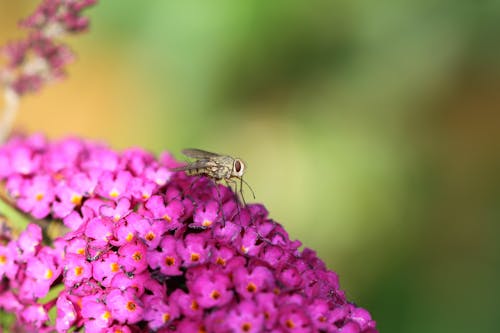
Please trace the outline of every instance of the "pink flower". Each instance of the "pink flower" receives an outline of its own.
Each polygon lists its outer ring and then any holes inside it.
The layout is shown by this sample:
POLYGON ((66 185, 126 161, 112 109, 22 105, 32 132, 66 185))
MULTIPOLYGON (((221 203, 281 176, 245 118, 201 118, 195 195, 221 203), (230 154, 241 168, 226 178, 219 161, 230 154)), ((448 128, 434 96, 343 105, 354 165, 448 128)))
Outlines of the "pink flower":
POLYGON ((101 175, 98 186, 96 190, 97 194, 98 194, 105 198, 112 199, 116 199, 116 200, 120 197, 124 196, 126 197, 131 196, 128 185, 132 179, 132 175, 127 171, 119 171, 116 175, 110 172, 106 172, 101 175))
POLYGON ((136 274, 140 273, 147 268, 146 251, 146 247, 143 243, 139 242, 129 243, 124 245, 118 250, 119 258, 118 263, 124 268, 126 272, 132 272, 136 274))
POLYGON ((191 234, 187 235, 183 242, 177 242, 177 252, 181 257, 183 261, 183 266, 187 267, 196 266, 203 264, 208 261, 210 253, 210 247, 208 247, 207 240, 210 238, 209 233, 205 232, 198 234, 191 234))
POLYGON ((92 276, 92 264, 88 263, 85 257, 80 255, 71 254, 67 254, 65 259, 64 276, 64 281, 66 285, 71 286, 76 285, 85 281, 92 276))
POLYGON ((10 151, 11 156, 10 157, 10 163, 13 172, 18 173, 22 175, 27 175, 31 174, 39 167, 40 163, 40 156, 35 154, 30 148, 21 146, 14 149, 10 151))
POLYGON ((202 307, 206 309, 214 307, 220 307, 226 305, 233 297, 233 292, 231 289, 232 286, 229 277, 224 274, 206 270, 202 268, 193 273, 192 277, 188 277, 187 286, 193 293, 198 304, 202 307))
POLYGON ((178 306, 175 302, 164 302, 161 298, 157 296, 152 295, 144 298, 144 303, 151 305, 145 309, 144 315, 144 319, 149 322, 149 327, 154 330, 164 327, 171 322, 180 316, 180 312, 178 306))
POLYGON ((256 303, 250 300, 246 300, 241 302, 232 308, 227 318, 226 319, 227 325, 231 328, 233 332, 247 332, 251 333, 256 332, 262 332, 264 324, 265 318, 263 313, 256 303))
POLYGON ((72 213, 74 209, 80 207, 85 197, 93 193, 95 186, 92 180, 84 173, 78 172, 71 177, 71 182, 60 182, 56 187, 55 193, 59 201, 54 201, 53 204, 54 215, 58 217, 63 218, 72 213))
POLYGON ((22 232, 17 241, 17 245, 20 251, 18 259, 25 261, 35 255, 39 248, 41 244, 42 238, 42 229, 37 225, 31 224, 22 232))
POLYGON ((77 313, 73 304, 66 296, 63 292, 57 299, 56 308, 57 306, 56 329, 59 332, 68 331, 73 325, 77 317, 77 313))
POLYGON ((138 214, 131 214, 127 220, 128 224, 137 232, 139 238, 146 244, 149 249, 156 249, 163 237, 167 230, 167 225, 161 221, 153 220, 149 218, 145 218, 138 214))
POLYGON ((149 252, 147 258, 149 266, 154 269, 160 269, 160 272, 166 276, 176 276, 184 274, 180 271, 182 260, 177 251, 177 241, 174 237, 170 236, 165 236, 160 245, 160 251, 153 250, 149 252))
POLYGON ((163 199, 161 196, 155 195, 150 198, 146 203, 146 207, 149 212, 151 212, 152 217, 159 220, 161 219, 167 222, 167 229, 176 229, 182 226, 181 219, 184 214, 185 208, 182 202, 178 200, 171 200, 166 206, 163 199))
POLYGON ((47 312, 42 305, 29 305, 21 311, 21 317, 23 321, 29 325, 36 331, 36 329, 41 328, 44 323, 49 319, 47 312))
POLYGON ((57 266, 56 261, 53 257, 53 255, 47 251, 43 251, 45 248, 39 252, 37 257, 32 257, 27 261, 26 276, 34 281, 33 285, 34 289, 30 291, 35 297, 40 298, 45 296, 48 292, 53 283, 59 276, 61 272, 60 267, 57 266))
POLYGON ((18 313, 19 325, 26 330, 51 331, 46 312, 57 306, 56 329, 60 332, 83 329, 87 332, 112 332, 117 329, 126 332, 189 332, 194 330, 221 332, 344 332, 376 333, 375 324, 368 311, 348 302, 333 271, 329 271, 313 250, 300 250, 301 242, 291 240, 283 227, 268 217, 266 209, 260 204, 243 205, 229 189, 203 177, 190 177, 182 173, 171 173, 168 168, 179 164, 166 155, 159 161, 141 149, 131 149, 121 154, 99 144, 72 139, 51 143, 38 136, 14 139, 0 148, 0 159, 9 165, 16 158, 20 167, 0 169, 0 180, 4 181, 18 208, 35 216, 63 221, 71 230, 50 247, 42 244, 41 228, 32 224, 15 240, 0 245, 0 307, 18 313), (39 299, 55 288, 59 282, 63 290, 50 301, 42 304, 39 299))
POLYGON ((271 271, 267 268, 263 266, 256 266, 250 273, 247 268, 241 267, 235 270, 233 274, 233 280, 237 291, 239 295, 245 299, 253 298, 253 296, 259 293, 267 291, 272 291, 274 284, 274 278, 271 271))
POLYGON ((114 202, 109 204, 103 204, 100 209, 100 214, 105 217, 112 218, 114 222, 118 222, 122 218, 126 217, 131 211, 131 203, 129 199, 123 197, 119 199, 115 206, 114 202))
POLYGON ((6 246, 0 245, 0 282, 4 276, 8 277, 10 279, 14 279, 18 270, 18 265, 16 261, 18 258, 17 248, 14 243, 10 243, 6 246))
POLYGON ((18 206, 25 212, 29 212, 36 218, 41 219, 46 217, 50 212, 51 203, 54 201, 54 185, 50 177, 46 175, 39 175, 30 180, 25 180, 22 185, 20 196, 17 202, 18 206))
POLYGON ((104 329, 110 326, 113 320, 110 309, 104 304, 104 299, 102 294, 98 293, 87 296, 81 297, 81 316, 85 319, 84 326, 86 331, 95 332, 99 332, 104 329))
POLYGON ((213 200, 208 202, 204 203, 199 207, 196 208, 193 218, 194 222, 191 226, 194 227, 199 227, 203 228, 210 227, 218 219, 219 213, 219 203, 215 200, 213 200))
MULTIPOLYGON (((114 319, 118 320, 118 322, 123 323, 133 324, 138 322, 142 319, 143 315, 144 307, 141 300, 137 296, 132 289, 129 288, 123 291, 115 289, 108 294, 106 298, 106 303, 109 308, 114 319)), ((155 305, 151 304, 153 306, 155 305)))

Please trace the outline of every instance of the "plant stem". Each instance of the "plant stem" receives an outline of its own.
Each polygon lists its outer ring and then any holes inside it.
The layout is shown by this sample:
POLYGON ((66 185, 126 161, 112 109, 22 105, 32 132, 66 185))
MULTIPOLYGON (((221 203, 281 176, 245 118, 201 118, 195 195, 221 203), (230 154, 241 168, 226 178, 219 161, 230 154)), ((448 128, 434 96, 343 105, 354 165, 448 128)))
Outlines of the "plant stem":
POLYGON ((0 214, 4 216, 8 222, 11 227, 18 230, 24 230, 31 221, 30 217, 25 214, 21 212, 16 208, 13 205, 4 195, 0 195, 0 214))
POLYGON ((4 99, 5 103, 1 121, 0 122, 0 143, 3 143, 8 136, 14 122, 19 105, 19 96, 13 89, 9 87, 5 87, 4 92, 4 99))

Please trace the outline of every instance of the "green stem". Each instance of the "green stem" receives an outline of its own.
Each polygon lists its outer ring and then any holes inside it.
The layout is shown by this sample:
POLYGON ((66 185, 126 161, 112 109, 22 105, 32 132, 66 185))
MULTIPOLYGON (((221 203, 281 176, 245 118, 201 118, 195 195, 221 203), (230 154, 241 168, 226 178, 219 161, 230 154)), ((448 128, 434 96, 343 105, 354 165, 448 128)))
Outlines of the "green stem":
POLYGON ((10 132, 14 122, 19 106, 19 97, 17 93, 13 89, 9 87, 5 87, 4 94, 4 109, 2 114, 2 118, 0 121, 0 143, 4 142, 8 136, 10 132))
POLYGON ((7 220, 9 225, 13 228, 19 230, 24 230, 31 221, 30 217, 25 214, 21 212, 10 203, 5 197, 0 195, 0 215, 3 215, 7 220))

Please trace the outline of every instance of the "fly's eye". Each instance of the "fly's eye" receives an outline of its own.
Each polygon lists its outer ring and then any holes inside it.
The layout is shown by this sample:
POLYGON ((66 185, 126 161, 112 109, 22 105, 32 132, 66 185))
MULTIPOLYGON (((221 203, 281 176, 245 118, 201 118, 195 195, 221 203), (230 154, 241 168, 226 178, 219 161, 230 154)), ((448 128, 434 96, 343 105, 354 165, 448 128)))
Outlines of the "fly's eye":
POLYGON ((234 169, 238 174, 242 169, 242 163, 238 160, 236 160, 234 164, 234 169))

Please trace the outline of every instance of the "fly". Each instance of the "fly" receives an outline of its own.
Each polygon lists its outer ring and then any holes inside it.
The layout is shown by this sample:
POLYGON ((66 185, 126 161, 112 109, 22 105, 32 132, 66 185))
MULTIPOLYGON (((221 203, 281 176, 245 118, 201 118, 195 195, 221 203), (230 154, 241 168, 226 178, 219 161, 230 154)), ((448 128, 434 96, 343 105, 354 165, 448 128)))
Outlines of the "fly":
POLYGON ((205 175, 216 182, 225 181, 227 185, 229 182, 234 183, 237 188, 237 184, 234 180, 235 178, 240 180, 240 194, 244 204, 245 204, 242 191, 242 184, 245 183, 251 191, 255 199, 254 193, 250 186, 242 178, 246 169, 245 163, 241 159, 232 157, 227 155, 222 155, 198 149, 185 149, 181 152, 186 156, 195 159, 194 161, 188 163, 187 165, 171 169, 173 171, 184 171, 189 175, 205 175))

